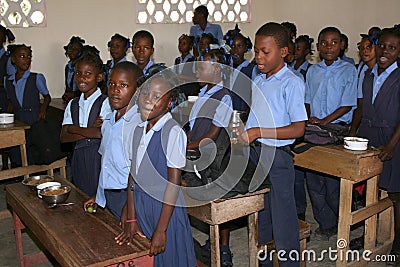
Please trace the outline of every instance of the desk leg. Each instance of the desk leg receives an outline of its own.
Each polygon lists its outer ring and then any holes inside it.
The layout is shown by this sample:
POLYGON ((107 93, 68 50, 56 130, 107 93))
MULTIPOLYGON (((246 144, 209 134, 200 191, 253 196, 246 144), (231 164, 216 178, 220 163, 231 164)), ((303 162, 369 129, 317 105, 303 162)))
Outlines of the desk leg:
POLYGON ((220 257, 220 251, 219 232, 219 225, 210 225, 210 235, 211 255, 211 267, 219 267, 221 266, 220 257))
POLYGON ((340 241, 341 244, 346 243, 346 245, 342 248, 338 245, 338 257, 336 263, 336 267, 343 266, 347 266, 346 255, 350 241, 350 235, 351 215, 352 193, 353 185, 351 181, 345 179, 341 179, 340 184, 340 194, 338 227, 337 244, 340 241))
POLYGON ((24 255, 23 253, 22 238, 21 230, 25 229, 25 227, 18 216, 15 212, 13 212, 14 232, 15 232, 16 244, 17 254, 19 265, 21 267, 22 267, 39 264, 42 263, 49 261, 48 260, 46 256, 43 252, 33 253, 28 255, 24 255))
POLYGON ((249 244, 248 242, 249 256, 249 266, 259 267, 258 266, 258 216, 258 212, 257 212, 250 214, 248 217, 248 232, 249 234, 248 238, 249 244))
MULTIPOLYGON (((386 242, 390 242, 390 247, 394 239, 394 214, 393 207, 390 207, 379 214, 378 235, 377 237, 378 243, 384 244, 386 242)), ((388 197, 387 192, 382 190, 381 191, 381 199, 384 199, 388 197)))
MULTIPOLYGON (((371 250, 375 249, 376 235, 377 215, 376 214, 365 220, 365 229, 364 246, 364 250, 369 249, 367 250, 371 250)), ((378 200, 378 176, 375 176, 367 181, 366 196, 366 206, 376 203, 378 200)))
MULTIPOLYGON (((26 144, 21 144, 20 146, 21 160, 22 166, 28 166, 27 155, 26 148, 26 144)), ((27 174, 23 176, 25 177, 23 178, 26 178, 30 176, 27 174)))

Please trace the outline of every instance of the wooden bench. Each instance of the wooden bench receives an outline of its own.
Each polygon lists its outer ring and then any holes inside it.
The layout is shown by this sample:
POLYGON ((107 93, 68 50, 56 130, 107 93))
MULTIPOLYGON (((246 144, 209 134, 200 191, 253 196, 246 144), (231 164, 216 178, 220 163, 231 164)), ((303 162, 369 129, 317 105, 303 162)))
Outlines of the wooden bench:
MULTIPOLYGON (((307 239, 310 235, 311 231, 311 225, 308 223, 304 221, 300 220, 298 220, 299 224, 299 230, 300 250, 300 257, 306 248, 307 239)), ((268 252, 276 249, 275 247, 274 240, 263 244, 259 244, 258 247, 259 251, 261 250, 265 251, 266 247, 268 252)), ((275 267, 279 267, 279 263, 275 252, 274 255, 274 265, 275 267)), ((306 266, 306 262, 302 259, 301 258, 300 265, 301 267, 305 267, 306 266)))
POLYGON ((258 252, 258 212, 264 209, 264 194, 270 191, 268 188, 262 190, 242 195, 238 195, 234 197, 226 199, 218 199, 203 205, 195 207, 187 207, 187 211, 189 215, 197 219, 210 225, 211 262, 211 267, 218 267, 221 265, 220 256, 219 231, 219 225, 248 215, 249 253, 249 266, 258 266, 258 260, 257 256, 258 252))

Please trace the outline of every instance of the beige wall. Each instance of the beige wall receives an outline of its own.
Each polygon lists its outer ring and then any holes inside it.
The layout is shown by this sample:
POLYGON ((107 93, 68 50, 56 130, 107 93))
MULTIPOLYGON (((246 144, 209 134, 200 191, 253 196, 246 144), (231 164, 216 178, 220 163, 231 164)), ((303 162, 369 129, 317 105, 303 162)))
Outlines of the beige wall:
MULTIPOLYGON (((140 25, 135 22, 135 0, 71 0, 67 1, 59 0, 46 0, 47 10, 47 27, 35 28, 13 29, 17 43, 25 43, 31 45, 33 50, 33 56, 32 71, 43 73, 46 77, 49 89, 53 97, 60 97, 64 89, 64 67, 67 61, 64 55, 63 47, 72 35, 79 35, 85 39, 88 44, 95 45, 101 52, 102 59, 106 61, 109 57, 106 45, 111 36, 117 32, 131 38, 134 32, 139 29, 148 29, 156 36, 154 61, 172 64, 174 58, 178 55, 177 44, 177 37, 182 33, 188 33, 191 24, 176 24, 140 25)), ((252 22, 239 25, 245 35, 249 35, 253 40, 255 31, 264 23, 270 21, 280 22, 285 21, 294 22, 298 28, 298 34, 308 34, 316 39, 319 30, 328 25, 337 26, 348 35, 350 42, 348 55, 353 57, 358 61, 356 54, 356 44, 359 40, 359 34, 367 31, 370 26, 375 25, 383 27, 391 26, 396 23, 400 23, 398 15, 400 8, 400 0, 336 0, 332 1, 320 0, 252 0, 252 22)), ((234 23, 223 23, 222 27, 224 32, 233 27, 234 23)), ((128 58, 132 59, 132 53, 129 51, 128 58)))

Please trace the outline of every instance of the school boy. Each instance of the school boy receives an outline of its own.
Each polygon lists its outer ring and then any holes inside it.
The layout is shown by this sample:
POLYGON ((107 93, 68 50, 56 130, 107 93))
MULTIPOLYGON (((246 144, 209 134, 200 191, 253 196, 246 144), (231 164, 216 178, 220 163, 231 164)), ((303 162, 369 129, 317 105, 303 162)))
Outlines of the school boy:
MULTIPOLYGON (((269 193, 265 195, 265 209, 259 213, 259 242, 263 243, 272 240, 272 234, 277 249, 285 252, 286 261, 281 261, 279 266, 299 266, 298 260, 289 258, 289 253, 299 252, 299 231, 294 194, 294 182, 295 176, 293 158, 290 151, 289 145, 304 134, 305 123, 307 116, 304 104, 304 82, 291 71, 283 61, 288 52, 288 36, 284 27, 277 23, 267 23, 257 31, 255 41, 255 54, 257 66, 261 73, 254 80, 255 85, 252 91, 252 102, 249 117, 245 127, 246 131, 238 135, 237 141, 246 144, 250 144, 250 159, 254 162, 262 165, 264 178, 268 172, 271 184, 269 193)), ((269 261, 264 261, 263 264, 272 263, 269 261)))
MULTIPOLYGON (((336 27, 327 27, 320 31, 318 38, 317 49, 322 59, 320 63, 312 65, 309 69, 306 75, 306 94, 305 98, 306 108, 309 115, 309 123, 315 124, 326 125, 329 123, 349 125, 351 123, 353 110, 357 105, 357 72, 353 65, 340 59, 341 39, 341 33, 336 27)), ((313 210, 314 217, 319 224, 319 227, 314 234, 323 239, 328 239, 337 232, 340 186, 340 180, 334 177, 319 174, 312 172, 306 172, 306 180, 313 210)))
POLYGON ((144 30, 139 30, 133 35, 132 40, 132 51, 134 56, 136 60, 136 63, 143 72, 146 77, 148 74, 148 70, 154 63, 151 59, 154 52, 154 38, 152 34, 148 31, 144 30))
POLYGON ((106 115, 101 129, 102 137, 99 152, 102 158, 101 163, 101 170, 96 194, 83 204, 86 211, 88 206, 97 205, 108 208, 117 220, 120 221, 122 209, 126 201, 128 180, 131 162, 130 163, 133 133, 136 126, 142 122, 137 104, 133 105, 137 88, 137 84, 136 80, 144 74, 142 72, 137 65, 131 62, 124 61, 115 65, 111 71, 108 81, 108 94, 113 112, 106 115))

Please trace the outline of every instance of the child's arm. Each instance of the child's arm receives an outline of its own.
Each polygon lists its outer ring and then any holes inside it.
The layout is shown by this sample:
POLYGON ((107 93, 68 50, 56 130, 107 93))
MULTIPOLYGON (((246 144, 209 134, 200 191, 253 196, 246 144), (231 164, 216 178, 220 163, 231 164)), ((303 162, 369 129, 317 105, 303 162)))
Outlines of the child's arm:
POLYGON ((88 128, 81 127, 69 124, 63 125, 61 132, 60 137, 61 142, 73 142, 81 140, 88 138, 94 138, 98 139, 101 138, 101 123, 99 127, 99 123, 98 120, 102 118, 99 117, 93 126, 88 128))
POLYGON ((187 145, 187 150, 192 150, 200 147, 200 142, 202 147, 203 146, 211 142, 211 140, 215 141, 218 137, 220 133, 222 128, 217 126, 213 124, 211 124, 209 131, 205 134, 196 140, 192 142, 187 145))
POLYGON ((176 200, 178 195, 179 189, 181 182, 181 170, 177 168, 172 168, 168 167, 168 184, 167 184, 164 196, 161 213, 157 226, 152 236, 151 240, 150 255, 157 255, 165 250, 166 242, 166 232, 170 219, 175 207, 176 200))
POLYGON ((258 138, 279 139, 292 139, 301 137, 304 135, 305 127, 305 121, 300 121, 298 122, 293 122, 287 126, 276 128, 251 128, 243 132, 238 135, 237 140, 234 139, 232 140, 234 143, 239 142, 247 145, 253 142, 258 138))
POLYGON ((378 147, 383 151, 379 154, 379 158, 383 161, 389 160, 392 159, 394 151, 400 139, 400 123, 398 123, 394 133, 388 143, 383 146, 378 147))
POLYGON ((125 242, 129 245, 132 238, 135 234, 139 234, 141 236, 146 237, 141 232, 136 220, 136 216, 134 202, 134 190, 131 190, 131 185, 133 182, 133 178, 131 174, 130 173, 128 182, 127 199, 124 208, 125 210, 126 208, 127 215, 127 219, 123 226, 123 231, 116 237, 115 238, 116 243, 122 246, 125 242))
POLYGON ((362 117, 362 113, 363 99, 361 98, 360 97, 357 101, 357 107, 354 111, 351 125, 350 129, 349 136, 355 136, 357 135, 357 131, 361 122, 362 117))
POLYGON ((51 99, 50 94, 45 94, 47 95, 43 95, 44 101, 43 99, 43 103, 41 103, 39 111, 39 120, 44 119, 45 119, 46 115, 46 112, 49 105, 51 101, 51 99))
POLYGON ((322 119, 315 117, 311 117, 309 120, 310 123, 315 124, 326 125, 335 120, 341 117, 350 111, 352 107, 350 106, 341 106, 332 113, 324 118, 322 119))

